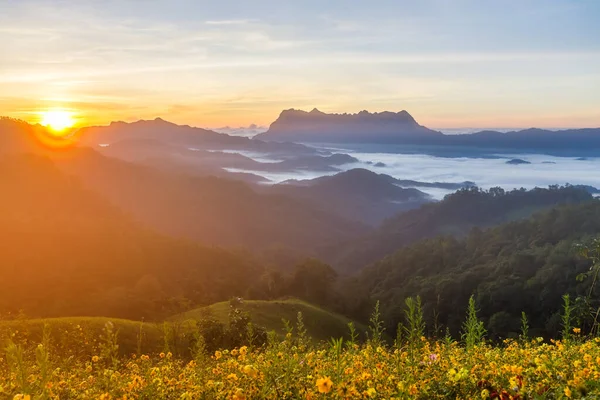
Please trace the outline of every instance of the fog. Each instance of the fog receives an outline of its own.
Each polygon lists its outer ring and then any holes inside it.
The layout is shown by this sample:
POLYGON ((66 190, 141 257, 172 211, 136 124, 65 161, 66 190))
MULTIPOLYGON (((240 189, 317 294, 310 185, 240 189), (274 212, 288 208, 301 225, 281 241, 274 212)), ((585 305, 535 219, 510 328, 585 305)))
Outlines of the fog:
MULTIPOLYGON (((453 182, 474 181, 479 187, 487 189, 498 185, 505 189, 543 187, 555 184, 562 185, 568 183, 575 185, 579 184, 600 187, 600 158, 579 159, 535 154, 497 155, 497 158, 452 158, 418 154, 368 153, 345 151, 356 158, 361 162, 340 166, 341 171, 356 168, 364 168, 379 173, 387 174, 399 179, 406 179, 427 182, 453 182), (511 165, 505 162, 516 157, 532 164, 511 165), (373 165, 380 162, 386 165, 379 168, 373 165)), ((275 184, 289 179, 310 179, 326 175, 332 175, 336 172, 303 171, 280 173, 267 173, 256 171, 249 171, 265 177, 275 184)), ((438 199, 452 191, 442 189, 418 188, 438 199)), ((265 157, 256 157, 257 161, 265 162, 265 157)))

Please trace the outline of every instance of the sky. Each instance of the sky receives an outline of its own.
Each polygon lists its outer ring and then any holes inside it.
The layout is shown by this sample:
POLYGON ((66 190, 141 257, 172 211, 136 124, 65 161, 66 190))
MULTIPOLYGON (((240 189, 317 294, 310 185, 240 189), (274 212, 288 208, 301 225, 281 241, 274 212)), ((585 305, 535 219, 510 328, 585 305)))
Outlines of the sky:
POLYGON ((251 0, 101 0, 0 0, 0 114, 37 123, 43 110, 60 109, 72 111, 80 124, 106 124, 114 120, 130 121, 160 117, 178 123, 202 127, 268 125, 285 109, 293 108, 309 110, 316 107, 325 112, 392 111, 408 110, 421 124, 434 128, 495 127, 600 127, 600 0, 428 0, 414 1, 392 0, 251 0))

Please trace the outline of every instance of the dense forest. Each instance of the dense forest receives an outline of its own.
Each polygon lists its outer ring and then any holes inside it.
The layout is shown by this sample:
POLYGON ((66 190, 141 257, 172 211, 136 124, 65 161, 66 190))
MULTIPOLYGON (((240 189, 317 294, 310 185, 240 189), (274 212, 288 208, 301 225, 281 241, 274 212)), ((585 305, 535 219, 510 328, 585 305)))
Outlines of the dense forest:
POLYGON ((446 196, 443 201, 426 204, 419 208, 398 214, 384 222, 379 229, 358 239, 335 246, 322 246, 320 257, 344 272, 354 272, 371 263, 378 261, 401 247, 422 239, 443 235, 464 236, 474 227, 483 228, 526 217, 537 211, 564 203, 578 203, 592 200, 592 195, 583 188, 568 185, 564 186, 553 185, 548 188, 535 188, 529 191, 523 188, 507 191, 498 187, 484 190, 474 186, 466 187, 446 196))
MULTIPOLYGON (((353 293, 355 308, 346 312, 364 318, 366 308, 360 309, 355 306, 365 304, 356 301, 358 290, 363 289, 363 296, 371 301, 380 300, 384 311, 384 318, 391 332, 404 317, 404 299, 413 296, 420 296, 425 306, 427 321, 433 335, 443 335, 447 327, 453 333, 457 333, 463 320, 463 308, 473 293, 480 310, 480 314, 491 337, 506 337, 519 331, 521 313, 525 312, 529 320, 532 334, 555 337, 561 328, 560 313, 564 294, 570 295, 572 299, 589 297, 596 298, 599 293, 597 286, 590 294, 592 279, 578 280, 579 275, 589 270, 592 261, 580 255, 579 245, 590 245, 600 230, 600 201, 594 200, 582 204, 561 206, 535 215, 530 218, 511 222, 486 230, 475 228, 463 239, 446 235, 424 240, 403 248, 366 269, 346 284, 341 293, 353 293)), ((588 316, 578 315, 581 322, 588 316)))

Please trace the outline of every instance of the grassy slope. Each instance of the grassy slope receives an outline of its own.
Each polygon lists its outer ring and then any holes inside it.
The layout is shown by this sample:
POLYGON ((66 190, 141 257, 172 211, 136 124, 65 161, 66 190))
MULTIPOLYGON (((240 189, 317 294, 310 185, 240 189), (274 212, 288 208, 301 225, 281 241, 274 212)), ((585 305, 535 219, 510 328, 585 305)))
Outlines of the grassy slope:
MULTIPOLYGON (((317 341, 330 339, 332 337, 345 337, 349 334, 348 325, 351 320, 341 315, 331 312, 297 299, 268 301, 246 300, 241 307, 250 314, 251 319, 255 324, 280 333, 285 333, 283 319, 290 321, 291 325, 295 327, 298 312, 302 312, 303 320, 309 336, 317 341)), ((207 307, 195 309, 174 317, 176 320, 183 321, 201 318, 207 311, 220 322, 227 323, 229 311, 229 302, 220 302, 207 307)), ((355 323, 357 330, 361 333, 365 331, 365 327, 355 323)))
MULTIPOLYGON (((8 340, 12 338, 24 343, 41 343, 44 326, 49 328, 52 343, 60 348, 71 348, 75 347, 88 348, 101 341, 106 324, 110 321, 118 333, 119 352, 123 354, 136 353, 138 345, 138 336, 142 335, 142 352, 155 353, 163 350, 164 344, 163 323, 145 323, 138 321, 114 318, 94 317, 66 317, 64 318, 29 319, 0 321, 0 346, 5 346, 8 340)), ((349 333, 347 324, 352 320, 337 314, 333 313, 299 300, 290 299, 273 301, 244 301, 243 308, 248 311, 254 323, 281 334, 285 332, 282 319, 288 320, 295 327, 298 311, 302 312, 308 335, 316 341, 328 340, 332 337, 346 337, 349 333)), ((173 317, 170 322, 186 322, 200 318, 208 311, 211 315, 224 324, 228 324, 229 302, 223 302, 192 310, 173 317)), ((177 330, 183 351, 187 350, 186 338, 190 332, 187 324, 173 324, 172 328, 177 330)), ((365 327, 356 323, 357 330, 364 338, 365 327)))
POLYGON ((118 341, 120 353, 127 354, 135 352, 138 344, 138 338, 141 330, 142 340, 142 352, 156 352, 162 349, 163 340, 162 325, 115 318, 93 317, 66 317, 62 318, 34 319, 0 321, 0 346, 13 336, 30 343, 41 343, 44 327, 48 327, 52 343, 58 347, 71 348, 79 345, 83 348, 90 348, 89 344, 98 343, 103 335, 106 324, 111 321, 114 326, 114 331, 118 332, 118 341))

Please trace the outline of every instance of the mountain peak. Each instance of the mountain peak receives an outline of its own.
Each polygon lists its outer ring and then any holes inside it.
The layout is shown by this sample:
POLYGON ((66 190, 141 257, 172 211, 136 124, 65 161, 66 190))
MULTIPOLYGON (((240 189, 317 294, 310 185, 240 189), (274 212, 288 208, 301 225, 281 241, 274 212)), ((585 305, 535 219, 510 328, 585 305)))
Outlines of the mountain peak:
POLYGON ((372 113, 367 110, 363 110, 355 114, 327 114, 315 108, 309 112, 293 109, 282 111, 278 119, 272 123, 268 131, 255 137, 263 140, 330 143, 392 143, 412 138, 442 134, 431 130, 418 124, 414 118, 405 110, 398 112, 385 111, 372 113))

